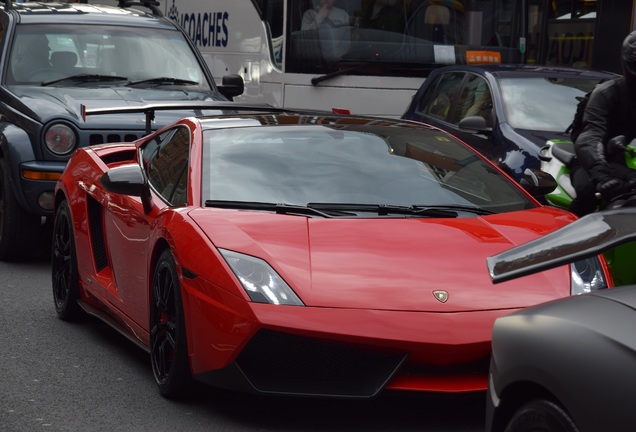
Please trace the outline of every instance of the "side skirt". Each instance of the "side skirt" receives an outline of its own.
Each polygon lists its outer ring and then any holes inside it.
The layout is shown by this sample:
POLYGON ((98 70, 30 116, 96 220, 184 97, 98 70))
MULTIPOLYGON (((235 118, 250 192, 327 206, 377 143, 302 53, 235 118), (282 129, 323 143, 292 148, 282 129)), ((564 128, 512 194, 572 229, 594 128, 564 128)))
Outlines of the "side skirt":
POLYGON ((99 319, 117 331, 127 339, 137 346, 145 351, 145 352, 150 353, 150 347, 146 346, 138 339, 132 336, 124 325, 105 312, 79 299, 78 303, 83 310, 88 314, 99 319))

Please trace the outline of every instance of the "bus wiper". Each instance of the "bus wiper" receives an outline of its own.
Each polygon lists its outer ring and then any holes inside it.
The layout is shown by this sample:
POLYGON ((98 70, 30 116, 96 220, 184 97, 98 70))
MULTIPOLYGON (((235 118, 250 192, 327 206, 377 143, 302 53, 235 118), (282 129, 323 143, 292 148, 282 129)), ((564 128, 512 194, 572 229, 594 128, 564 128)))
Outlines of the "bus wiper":
POLYGON ((348 62, 341 62, 340 64, 344 63, 348 63, 352 65, 352 66, 340 69, 311 79, 311 84, 315 86, 324 81, 326 81, 339 76, 348 74, 349 72, 360 69, 366 66, 378 67, 381 69, 385 69, 391 66, 391 64, 385 62, 373 61, 364 61, 360 62, 354 61, 348 62))
POLYGON ((335 211, 365 212, 376 213, 380 216, 384 216, 393 214, 414 216, 421 217, 444 218, 455 218, 459 216, 456 210, 444 207, 439 209, 435 206, 419 206, 417 205, 405 206, 382 204, 365 204, 343 203, 308 203, 307 207, 318 210, 325 211, 335 211))
POLYGON ((328 73, 311 79, 311 84, 315 86, 324 81, 326 81, 339 76, 348 74, 350 72, 361 68, 364 66, 369 64, 369 62, 364 62, 362 63, 356 63, 352 66, 347 68, 339 69, 333 72, 328 73))
POLYGON ((47 86, 61 82, 68 81, 83 83, 120 81, 124 81, 128 79, 127 77, 110 75, 94 74, 78 74, 53 80, 41 82, 41 86, 47 86))
POLYGON ((355 216, 355 213, 348 212, 336 209, 318 209, 307 206, 287 204, 283 203, 251 202, 245 201, 220 200, 205 200, 205 207, 211 207, 229 209, 250 210, 271 211, 280 214, 292 214, 310 216, 317 216, 327 218, 339 216, 355 216))
POLYGON ((157 77, 153 78, 141 80, 128 82, 127 84, 129 86, 133 86, 141 84, 167 85, 198 85, 198 82, 196 81, 189 80, 172 77, 157 77))

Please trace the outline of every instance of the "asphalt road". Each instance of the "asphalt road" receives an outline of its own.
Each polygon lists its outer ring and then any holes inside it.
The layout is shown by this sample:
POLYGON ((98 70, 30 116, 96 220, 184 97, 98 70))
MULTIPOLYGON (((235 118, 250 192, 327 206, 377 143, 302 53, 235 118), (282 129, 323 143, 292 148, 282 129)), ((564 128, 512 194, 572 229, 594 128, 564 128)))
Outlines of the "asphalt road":
POLYGON ((89 317, 82 323, 69 324, 57 318, 53 307, 50 280, 50 266, 46 259, 27 263, 0 263, 0 432, 74 431, 90 432, 267 431, 372 431, 464 432, 483 431, 485 395, 463 397, 386 394, 371 400, 331 400, 307 398, 267 397, 234 393, 203 387, 189 400, 182 402, 169 401, 159 395, 154 384, 148 355, 101 322, 89 317))

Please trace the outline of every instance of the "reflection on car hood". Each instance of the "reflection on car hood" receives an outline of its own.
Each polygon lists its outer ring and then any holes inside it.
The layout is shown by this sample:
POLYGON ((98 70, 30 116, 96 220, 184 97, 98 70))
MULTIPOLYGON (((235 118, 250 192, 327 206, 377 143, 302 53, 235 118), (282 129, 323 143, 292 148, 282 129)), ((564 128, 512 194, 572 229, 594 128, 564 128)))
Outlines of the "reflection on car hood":
POLYGON ((563 131, 561 132, 549 131, 531 130, 521 129, 514 129, 518 134, 538 146, 537 149, 539 149, 545 145, 547 140, 554 139, 570 139, 570 134, 563 131))
MULTIPOLYGON (((53 87, 31 86, 10 86, 10 90, 26 107, 23 111, 31 111, 36 119, 43 123, 55 118, 64 118, 74 122, 80 127, 85 124, 81 117, 81 106, 84 105, 89 108, 96 109, 115 107, 141 105, 156 102, 214 100, 224 100, 219 94, 211 92, 197 92, 178 90, 143 89, 124 87, 53 87)), ((121 128, 122 124, 131 123, 138 124, 143 127, 143 114, 133 116, 129 115, 103 115, 91 117, 87 121, 91 128, 99 127, 104 128, 114 127, 121 128)), ((170 113, 157 113, 156 123, 165 124, 185 116, 183 111, 177 115, 175 111, 170 113), (164 122, 161 116, 167 117, 164 122)))
POLYGON ((546 207, 529 210, 483 217, 442 219, 420 218, 325 218, 311 218, 262 212, 213 209, 195 210, 189 214, 219 247, 259 257, 270 263, 293 288, 307 306, 417 311, 453 312, 498 309, 514 309, 569 295, 570 281, 567 266, 497 285, 492 284, 485 263, 487 257, 562 227, 574 219, 570 214, 546 207), (448 291, 448 302, 439 302, 432 293, 438 290, 448 291))

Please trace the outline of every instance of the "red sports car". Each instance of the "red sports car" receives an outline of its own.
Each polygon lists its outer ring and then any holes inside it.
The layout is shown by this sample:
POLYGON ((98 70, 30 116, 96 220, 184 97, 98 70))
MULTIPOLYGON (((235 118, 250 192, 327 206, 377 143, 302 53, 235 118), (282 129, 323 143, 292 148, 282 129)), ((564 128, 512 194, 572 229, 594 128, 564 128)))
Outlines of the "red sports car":
MULTIPOLYGON (((55 306, 61 319, 72 320, 84 311, 105 321, 150 353, 152 370, 161 393, 169 398, 183 396, 194 379, 222 387, 266 393, 368 398, 386 390, 469 392, 486 390, 492 325, 496 318, 526 306, 576 293, 607 288, 610 284, 602 258, 594 257, 493 287, 485 261, 492 255, 555 230, 575 220, 568 212, 539 205, 531 195, 472 149, 439 129, 397 120, 283 111, 244 111, 237 107, 234 114, 186 118, 134 142, 79 148, 70 161, 56 189, 52 277, 55 306)), ((554 186, 542 187, 536 172, 529 172, 525 182, 536 194, 545 193, 554 186)))

